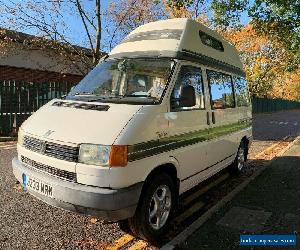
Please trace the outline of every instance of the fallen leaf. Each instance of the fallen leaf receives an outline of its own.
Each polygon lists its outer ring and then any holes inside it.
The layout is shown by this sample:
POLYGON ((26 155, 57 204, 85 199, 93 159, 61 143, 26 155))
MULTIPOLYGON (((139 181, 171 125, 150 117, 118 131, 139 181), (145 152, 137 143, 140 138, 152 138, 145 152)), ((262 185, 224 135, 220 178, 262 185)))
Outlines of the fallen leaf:
POLYGON ((90 221, 90 223, 95 224, 99 221, 98 220, 97 218, 91 218, 90 221))

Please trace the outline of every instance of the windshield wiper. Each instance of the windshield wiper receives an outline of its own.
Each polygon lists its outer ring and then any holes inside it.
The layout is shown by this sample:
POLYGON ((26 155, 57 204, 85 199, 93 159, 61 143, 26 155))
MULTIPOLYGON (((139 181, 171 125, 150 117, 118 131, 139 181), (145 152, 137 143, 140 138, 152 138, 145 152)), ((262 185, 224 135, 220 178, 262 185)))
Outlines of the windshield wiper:
POLYGON ((115 99, 119 100, 123 98, 123 96, 111 96, 107 97, 100 97, 87 100, 89 102, 99 101, 103 101, 115 99))
POLYGON ((143 94, 145 95, 139 95, 131 94, 127 94, 129 95, 124 95, 124 97, 152 97, 148 95, 143 94))
POLYGON ((78 92, 73 95, 74 96, 95 96, 95 94, 88 92, 78 92))

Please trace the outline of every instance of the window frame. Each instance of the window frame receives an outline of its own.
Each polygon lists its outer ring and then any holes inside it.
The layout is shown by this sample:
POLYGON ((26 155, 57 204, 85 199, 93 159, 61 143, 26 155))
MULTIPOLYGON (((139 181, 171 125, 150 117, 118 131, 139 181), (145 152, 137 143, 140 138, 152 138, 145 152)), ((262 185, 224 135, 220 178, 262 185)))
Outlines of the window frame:
POLYGON ((215 70, 217 69, 212 69, 206 68, 205 72, 206 72, 207 81, 209 93, 210 100, 210 104, 211 110, 221 110, 232 109, 237 107, 236 103, 235 88, 233 81, 233 78, 231 74, 225 73, 221 71, 215 70), (231 86, 233 98, 233 107, 218 108, 214 108, 213 105, 212 100, 213 102, 212 98, 211 83, 208 72, 210 71, 214 71, 212 72, 220 73, 222 76, 222 82, 223 80, 223 75, 228 76, 230 77, 231 81, 231 86))
POLYGON ((202 111, 207 109, 206 104, 206 95, 205 84, 205 80, 203 72, 204 66, 193 64, 186 63, 182 63, 179 67, 175 78, 175 82, 170 92, 169 100, 170 108, 170 112, 180 112, 191 111, 200 110, 202 111), (183 67, 187 67, 197 69, 201 75, 202 88, 202 91, 204 99, 203 98, 204 103, 204 107, 202 108, 199 107, 195 108, 184 109, 178 108, 173 109, 171 104, 172 96, 174 90, 176 86, 177 81, 183 67))

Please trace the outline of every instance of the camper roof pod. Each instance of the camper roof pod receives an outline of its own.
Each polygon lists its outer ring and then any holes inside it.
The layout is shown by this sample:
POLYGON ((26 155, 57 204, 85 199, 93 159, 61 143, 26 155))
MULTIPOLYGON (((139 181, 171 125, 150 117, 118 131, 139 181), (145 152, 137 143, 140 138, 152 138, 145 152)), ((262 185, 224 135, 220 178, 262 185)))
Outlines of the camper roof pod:
POLYGON ((210 66, 226 70, 236 74, 244 76, 243 67, 237 51, 233 45, 226 41, 216 32, 210 29, 204 25, 191 19, 183 18, 178 18, 153 22, 143 25, 134 30, 117 46, 110 52, 110 57, 114 58, 127 57, 168 57, 200 62, 210 66))

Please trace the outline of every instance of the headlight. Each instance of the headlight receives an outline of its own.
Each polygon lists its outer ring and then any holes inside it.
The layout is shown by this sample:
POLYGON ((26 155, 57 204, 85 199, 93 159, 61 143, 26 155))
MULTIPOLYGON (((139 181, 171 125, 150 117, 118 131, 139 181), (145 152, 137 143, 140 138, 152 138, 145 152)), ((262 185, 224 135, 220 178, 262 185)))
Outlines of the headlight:
POLYGON ((92 165, 108 165, 109 163, 109 159, 110 151, 111 147, 109 146, 98 145, 90 144, 82 144, 80 145, 79 156, 79 162, 82 163, 92 165))
POLYGON ((20 128, 18 132, 18 143, 21 147, 24 143, 24 133, 22 129, 20 128))
POLYGON ((80 145, 79 156, 79 162, 85 164, 91 165, 108 166, 108 165, 112 167, 124 167, 127 165, 128 161, 128 146, 126 145, 115 145, 109 146, 90 144, 82 144, 80 145))

